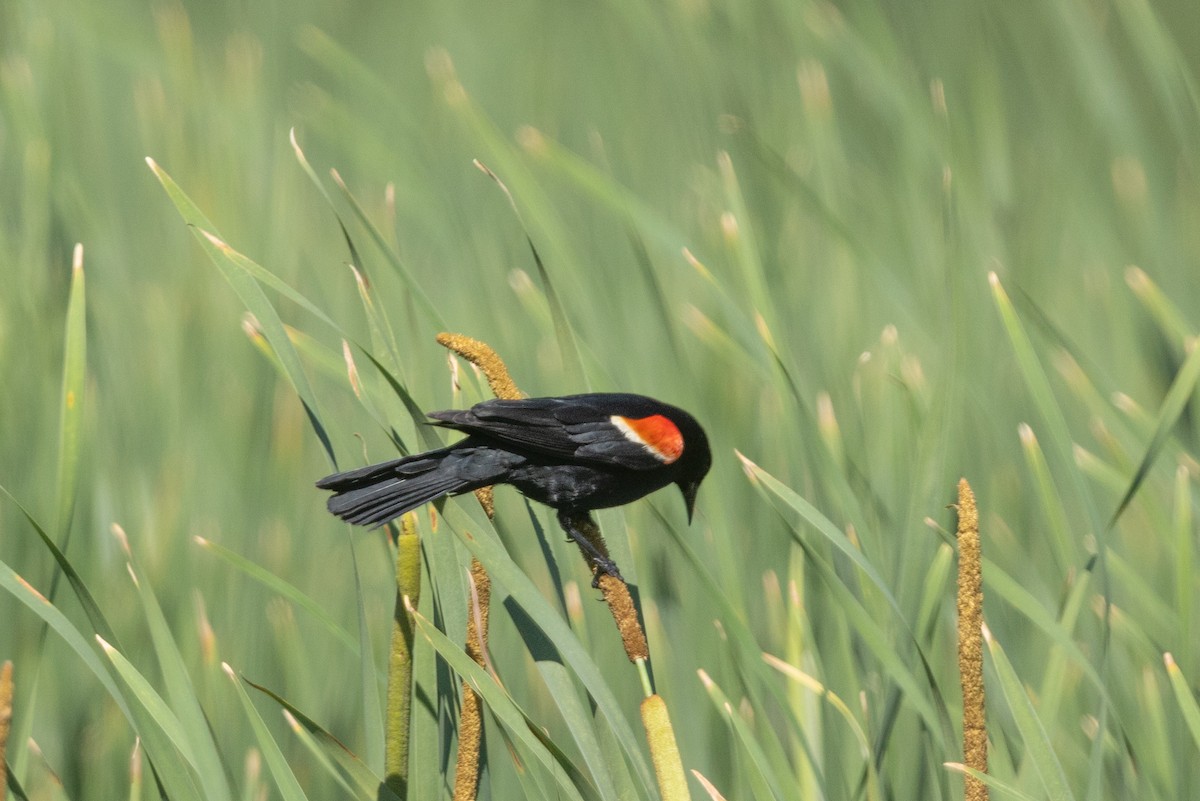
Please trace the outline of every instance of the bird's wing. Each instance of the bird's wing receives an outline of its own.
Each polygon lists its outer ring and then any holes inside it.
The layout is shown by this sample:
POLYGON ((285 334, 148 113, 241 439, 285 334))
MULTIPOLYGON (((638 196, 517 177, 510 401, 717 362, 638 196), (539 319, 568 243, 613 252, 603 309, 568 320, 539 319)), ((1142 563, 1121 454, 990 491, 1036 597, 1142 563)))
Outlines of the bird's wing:
POLYGON ((678 427, 667 417, 657 414, 635 417, 616 414, 604 404, 576 397, 486 401, 469 410, 436 412, 429 415, 444 426, 489 439, 507 446, 565 460, 637 470, 658 468, 676 461, 682 453, 683 439, 678 427))

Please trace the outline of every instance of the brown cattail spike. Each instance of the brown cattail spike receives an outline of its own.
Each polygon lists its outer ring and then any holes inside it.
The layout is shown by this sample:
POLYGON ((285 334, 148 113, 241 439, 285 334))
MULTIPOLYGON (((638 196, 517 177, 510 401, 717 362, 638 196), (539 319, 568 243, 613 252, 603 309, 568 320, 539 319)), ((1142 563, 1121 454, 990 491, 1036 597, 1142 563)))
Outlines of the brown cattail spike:
MULTIPOLYGON (((480 698, 467 683, 462 683, 463 696, 459 726, 459 740, 453 801, 473 801, 477 796, 483 731, 480 698)), ((487 344, 460 334, 442 333, 437 336, 438 343, 475 365, 483 372, 494 395, 499 399, 514 400, 523 397, 498 354, 487 344)), ((480 666, 485 665, 490 601, 490 577, 481 563, 473 558, 470 572, 473 585, 473 601, 468 619, 466 651, 480 666)), ((483 487, 474 492, 489 519, 494 518, 494 504, 492 487, 483 487)))
POLYGON ((442 333, 437 336, 438 343, 479 367, 487 379, 490 387, 497 398, 510 400, 524 397, 512 379, 504 363, 492 348, 485 343, 460 334, 442 333))
MULTIPOLYGON (((483 730, 480 699, 473 689, 464 682, 459 731, 459 744, 453 797, 454 801, 471 801, 477 797, 483 730)), ((470 571, 471 580, 474 586, 467 622, 466 651, 477 664, 484 666, 490 603, 490 579, 484 567, 477 559, 473 559, 470 571)))
POLYGON ((13 670, 13 665, 11 661, 5 661, 0 670, 0 797, 4 797, 6 793, 5 789, 6 785, 8 764, 6 746, 12 718, 13 684, 12 676, 13 670))
MULTIPOLYGON (((958 622, 958 658, 963 697, 963 721, 964 759, 966 766, 981 773, 988 771, 987 736, 983 671, 983 644, 982 640, 983 606, 981 548, 976 500, 965 477, 958 483, 958 526, 957 535, 959 558, 957 608, 958 622)), ((966 775, 964 796, 967 801, 987 801, 988 787, 975 777, 966 775)))
POLYGON ((614 618, 629 660, 635 662, 640 659, 645 660, 649 658, 648 646, 644 631, 640 625, 633 599, 625 582, 613 576, 605 574, 600 577, 599 586, 614 618))

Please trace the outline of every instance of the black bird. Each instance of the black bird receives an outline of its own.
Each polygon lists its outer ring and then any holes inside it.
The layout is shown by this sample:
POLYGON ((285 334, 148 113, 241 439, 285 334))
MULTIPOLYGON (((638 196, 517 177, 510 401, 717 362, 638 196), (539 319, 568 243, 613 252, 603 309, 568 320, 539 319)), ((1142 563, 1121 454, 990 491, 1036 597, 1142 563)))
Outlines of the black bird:
POLYGON ((690 523, 698 487, 710 468, 711 456, 705 432, 694 418, 685 411, 644 396, 619 393, 598 393, 556 397, 485 401, 468 409, 429 413, 438 425, 466 433, 468 438, 448 447, 328 476, 317 482, 317 487, 334 491, 327 504, 330 512, 352 524, 378 526, 439 497, 469 492, 489 485, 509 484, 529 498, 558 510, 558 520, 568 535, 588 551, 600 572, 621 577, 614 563, 591 546, 579 533, 575 521, 597 509, 627 504, 673 482, 683 493, 690 523))

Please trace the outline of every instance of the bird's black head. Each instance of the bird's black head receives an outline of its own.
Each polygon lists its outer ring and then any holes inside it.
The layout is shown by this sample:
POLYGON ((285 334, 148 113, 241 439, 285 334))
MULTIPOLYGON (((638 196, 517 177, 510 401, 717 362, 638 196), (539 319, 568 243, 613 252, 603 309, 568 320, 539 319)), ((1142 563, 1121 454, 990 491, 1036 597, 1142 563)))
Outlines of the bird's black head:
POLYGON ((597 463, 629 472, 628 477, 633 483, 628 490, 642 488, 641 492, 621 492, 619 504, 671 483, 678 486, 683 495, 690 523, 699 486, 711 467, 712 458, 706 434, 695 418, 682 409, 642 395, 623 393, 592 393, 555 399, 554 417, 560 424, 580 426, 570 442, 579 444, 572 453, 577 457, 585 455, 597 463))
POLYGON ((682 433, 684 446, 682 453, 675 465, 677 477, 674 483, 678 486, 685 500, 689 524, 692 519, 696 497, 700 485, 711 467, 712 459, 707 437, 703 429, 691 415, 679 409, 672 409, 670 416, 682 433))

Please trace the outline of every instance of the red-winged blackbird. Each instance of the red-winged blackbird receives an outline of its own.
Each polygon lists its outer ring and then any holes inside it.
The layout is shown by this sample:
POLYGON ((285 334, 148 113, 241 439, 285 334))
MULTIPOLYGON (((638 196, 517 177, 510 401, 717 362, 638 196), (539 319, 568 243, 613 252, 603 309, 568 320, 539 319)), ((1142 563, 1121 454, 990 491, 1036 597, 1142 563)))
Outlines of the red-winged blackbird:
POLYGON ((596 509, 623 505, 674 482, 682 491, 690 522, 698 487, 712 463, 705 431, 687 411, 635 394, 599 393, 560 397, 485 401, 469 409, 429 413, 437 425, 465 432, 469 437, 451 446, 329 476, 317 482, 318 487, 336 492, 328 501, 329 512, 353 524, 378 526, 432 500, 496 484, 511 484, 527 497, 556 509, 560 523, 569 535, 589 552, 599 571, 621 577, 615 565, 580 536, 574 521, 596 509))

